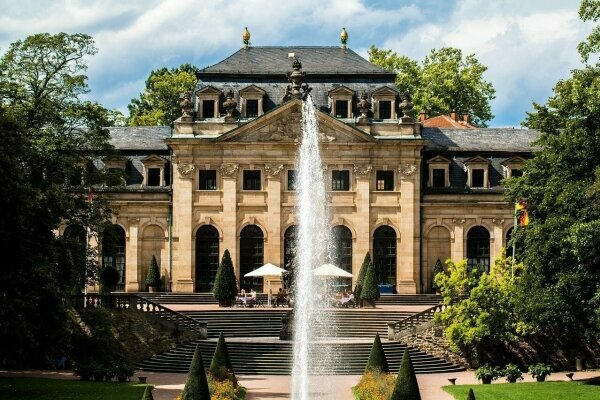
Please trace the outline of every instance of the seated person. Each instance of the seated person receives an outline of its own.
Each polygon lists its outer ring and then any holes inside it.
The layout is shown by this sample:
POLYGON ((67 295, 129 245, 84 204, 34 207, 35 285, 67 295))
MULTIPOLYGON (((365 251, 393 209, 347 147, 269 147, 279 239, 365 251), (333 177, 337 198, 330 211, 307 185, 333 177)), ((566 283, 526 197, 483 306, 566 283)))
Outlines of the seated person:
POLYGON ((285 293, 282 288, 279 288, 279 290, 276 296, 276 306, 282 305, 281 306, 285 305, 285 297, 286 297, 285 293))
POLYGON ((257 295, 256 290, 255 292, 254 288, 251 288, 249 302, 250 306, 251 306, 255 303, 257 295))

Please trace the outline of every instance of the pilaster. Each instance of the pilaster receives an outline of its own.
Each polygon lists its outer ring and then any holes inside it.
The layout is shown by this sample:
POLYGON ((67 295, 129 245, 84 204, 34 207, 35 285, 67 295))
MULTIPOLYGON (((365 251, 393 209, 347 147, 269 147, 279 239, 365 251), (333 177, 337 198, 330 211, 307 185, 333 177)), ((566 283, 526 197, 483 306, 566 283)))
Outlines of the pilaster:
POLYGON ((493 235, 490 240, 491 241, 490 246, 490 260, 492 266, 495 259, 499 257, 501 253, 503 245, 503 232, 504 218, 493 218, 492 222, 494 226, 493 229, 493 235))
POLYGON ((465 218, 456 218, 452 220, 454 227, 454 240, 451 246, 451 259, 457 262, 465 258, 466 258, 465 247, 465 241, 464 230, 465 218))
POLYGON ((192 259, 193 249, 192 233, 193 225, 193 191, 194 173, 196 169, 192 159, 177 156, 174 167, 177 171, 173 184, 173 208, 178 211, 174 215, 174 231, 178 237, 177 247, 178 255, 174 267, 172 280, 175 284, 174 291, 181 292, 190 293, 194 291, 194 283, 192 277, 192 269, 195 261, 192 259))
POLYGON ((268 233, 265 245, 265 254, 264 263, 270 262, 279 266, 280 255, 282 250, 281 225, 281 196, 282 188, 281 177, 284 166, 283 164, 265 164, 265 171, 267 178, 267 228, 268 233))
POLYGON ((127 219, 129 224, 128 235, 126 246, 125 291, 129 292, 134 291, 139 291, 140 287, 138 277, 139 264, 138 259, 138 248, 139 226, 139 218, 135 217, 131 217, 127 219))
POLYGON ((370 249, 370 180, 372 169, 372 165, 354 165, 354 175, 356 179, 356 221, 363 221, 355 226, 356 236, 353 248, 353 268, 352 272, 354 276, 353 283, 356 281, 363 260, 365 255, 370 249))
POLYGON ((397 286, 399 294, 415 294, 420 292, 420 254, 419 250, 420 242, 420 208, 419 169, 420 171, 419 159, 416 158, 402 159, 398 170, 400 181, 401 201, 400 226, 401 238, 397 255, 398 274, 397 277, 397 286))
POLYGON ((226 249, 229 250, 234 267, 235 273, 239 282, 240 276, 238 250, 237 225, 237 180, 239 165, 234 163, 226 163, 221 165, 220 170, 223 195, 222 199, 223 211, 223 237, 221 253, 226 249))

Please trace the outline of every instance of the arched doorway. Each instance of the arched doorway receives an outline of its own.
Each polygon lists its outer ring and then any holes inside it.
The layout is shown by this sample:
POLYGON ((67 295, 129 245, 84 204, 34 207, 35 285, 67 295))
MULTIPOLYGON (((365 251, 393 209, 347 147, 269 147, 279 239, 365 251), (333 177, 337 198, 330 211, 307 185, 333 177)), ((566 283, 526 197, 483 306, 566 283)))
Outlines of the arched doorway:
POLYGON ((331 258, 333 264, 347 272, 352 273, 352 234, 349 228, 343 225, 339 225, 332 228, 332 245, 331 258))
MULTIPOLYGON (((164 278, 161 268, 162 255, 165 244, 165 238, 163 229, 157 225, 149 225, 143 230, 141 238, 141 253, 138 277, 138 282, 140 282, 140 290, 147 290, 145 279, 151 264, 153 255, 155 257, 162 277, 164 278)), ((164 286, 165 281, 163 279, 161 286, 164 286)), ((164 287, 158 289, 164 291, 164 287)))
POLYGON ((438 260, 440 260, 442 264, 451 257, 451 239, 449 230, 442 226, 435 226, 427 233, 426 254, 426 265, 424 281, 426 291, 431 290, 433 277, 433 270, 438 260))
POLYGON ((87 259, 87 239, 86 230, 80 225, 68 225, 64 232, 62 238, 63 252, 62 250, 61 260, 65 281, 72 282, 73 288, 77 293, 84 289, 86 277, 87 259))
POLYGON ((396 263, 397 257, 396 253, 397 249, 397 238, 396 233, 392 227, 383 225, 376 229, 373 236, 373 262, 376 269, 377 277, 379 283, 392 284, 396 288, 396 263))
POLYGON ((102 263, 103 267, 113 266, 119 273, 119 280, 115 290, 124 290, 125 286, 126 266, 126 235, 124 229, 118 225, 111 225, 104 229, 102 236, 102 263))
POLYGON ((248 291, 253 287, 257 292, 261 292, 263 288, 263 278, 258 277, 252 278, 244 278, 244 275, 260 267, 264 264, 264 236, 262 231, 257 225, 248 225, 241 230, 240 237, 240 288, 248 291))
POLYGON ((218 231, 214 226, 208 225, 203 225, 196 231, 195 272, 195 288, 196 292, 211 292, 213 288, 217 270, 219 263, 219 235, 218 231))
POLYGON ((482 271, 489 272, 490 264, 490 236, 488 230, 482 226, 475 226, 468 231, 467 238, 467 264, 469 268, 480 268, 482 271))

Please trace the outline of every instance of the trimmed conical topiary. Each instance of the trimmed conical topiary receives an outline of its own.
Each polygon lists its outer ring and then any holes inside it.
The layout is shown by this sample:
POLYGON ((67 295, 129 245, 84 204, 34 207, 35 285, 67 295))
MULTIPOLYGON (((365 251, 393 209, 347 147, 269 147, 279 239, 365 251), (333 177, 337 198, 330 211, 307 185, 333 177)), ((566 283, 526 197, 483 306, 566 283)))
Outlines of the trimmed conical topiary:
POLYGON ((441 289, 436 285, 435 281, 435 277, 440 273, 443 273, 444 271, 443 265, 440 259, 437 259, 437 260, 434 266, 432 274, 432 280, 431 286, 433 290, 441 289))
POLYGON ((374 306, 376 300, 380 298, 380 294, 375 271, 375 268, 372 262, 369 263, 365 277, 363 286, 361 291, 360 298, 363 302, 367 302, 374 306))
POLYGON ((228 352, 227 346, 224 337, 223 332, 221 332, 218 340, 214 355, 213 356, 209 371, 215 379, 223 380, 231 378, 235 381, 235 377, 233 369, 228 352))
POLYGON ((237 295, 237 287, 235 274, 229 251, 225 250, 220 264, 217 270, 213 291, 213 297, 219 301, 220 306, 230 306, 237 295))
POLYGON ((154 400, 153 397, 152 393, 153 387, 149 385, 150 386, 146 386, 142 399, 143 400, 154 400))
POLYGON ((355 299, 360 300, 360 297, 364 281, 365 276, 367 272, 368 266, 371 262, 370 252, 366 252, 365 256, 358 275, 354 292, 355 299))
POLYGON ((150 287, 159 288, 161 283, 160 276, 160 272, 157 261, 155 256, 153 254, 150 267, 147 273, 145 281, 146 285, 150 287))
POLYGON ((389 367, 380 338, 379 334, 377 333, 374 340, 370 353, 365 372, 378 370, 379 371, 387 373, 389 372, 389 367))
POLYGON ((467 400, 476 400, 472 387, 471 389, 470 387, 468 395, 467 400))
POLYGON ((421 400, 417 379, 414 370, 408 350, 405 350, 392 396, 390 400, 421 400))
POLYGON ((191 364, 186 383, 181 396, 181 400, 210 400, 210 394, 206 375, 201 354, 200 347, 199 344, 196 348, 191 364))

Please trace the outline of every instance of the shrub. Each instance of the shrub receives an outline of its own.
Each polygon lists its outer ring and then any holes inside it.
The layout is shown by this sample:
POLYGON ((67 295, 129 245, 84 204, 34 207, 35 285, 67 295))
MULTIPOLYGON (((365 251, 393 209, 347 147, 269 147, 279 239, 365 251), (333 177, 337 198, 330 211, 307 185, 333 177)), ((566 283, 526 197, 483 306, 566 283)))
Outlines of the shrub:
POLYGON ((235 274, 229 251, 226 248, 216 274, 213 290, 213 297, 221 302, 232 302, 235 298, 237 294, 237 287, 235 274))
POLYGON ((418 384, 408 350, 407 348, 404 352, 399 372, 396 381, 393 393, 390 400, 421 400, 418 384))
POLYGON ((374 301, 380 298, 380 296, 375 269, 375 268, 372 262, 369 262, 366 273, 363 286, 361 292, 361 300, 374 301))
POLYGON ((440 259, 438 259, 435 264, 433 269, 432 276, 432 289, 437 290, 435 289, 440 289, 440 287, 436 282, 436 281, 435 277, 440 273, 444 273, 444 269, 442 263, 440 259))
POLYGON ((505 376, 509 382, 516 382, 516 380, 521 379, 523 378, 521 370, 514 364, 507 364, 502 371, 502 376, 505 376))
POLYGON ((147 386, 146 386, 142 399, 143 400, 154 400, 153 397, 152 393, 153 387, 149 385, 147 386))
POLYGON ((187 379, 181 397, 182 400, 211 400, 207 379, 201 355, 200 347, 199 344, 196 348, 191 364, 187 379))
MULTIPOLYGON (((246 388, 239 385, 235 386, 232 382, 228 380, 222 381, 216 380, 210 376, 210 373, 207 377, 211 400, 244 400, 246 397, 246 388)), ((183 400, 183 393, 175 398, 175 400, 183 400)))
POLYGON ((478 380, 482 380, 485 384, 486 381, 490 382, 496 379, 502 375, 503 370, 496 367, 492 367, 490 364, 486 364, 475 370, 475 376, 478 380))
POLYGON ((119 271, 115 268, 111 266, 108 266, 101 269, 99 276, 99 280, 103 289, 102 291, 111 292, 115 287, 119 281, 120 277, 119 271))
POLYGON ((357 400, 389 400, 394 388, 394 376, 377 370, 366 371, 362 377, 358 384, 353 390, 357 400))
POLYGON ((538 363, 536 364, 530 365, 528 371, 531 376, 539 381, 544 381, 546 377, 546 376, 551 374, 551 369, 549 365, 542 363, 538 363))
POLYGON ((161 282, 160 271, 155 257, 153 254, 151 264, 149 268, 147 273, 145 282, 147 286, 156 288, 160 288, 161 282))
POLYGON ((119 382, 125 382, 134 375, 134 368, 129 364, 121 360, 118 360, 112 365, 111 370, 111 374, 117 378, 119 382))
POLYGON ((389 373, 389 367, 380 338, 379 334, 377 333, 374 340, 366 367, 365 372, 378 370, 379 372, 389 373))
POLYGON ((362 290, 365 276, 367 272, 368 267, 371 262, 370 252, 366 252, 365 256, 358 275, 354 292, 355 297, 358 301, 361 297, 360 297, 362 290))
POLYGON ((475 397, 472 387, 471 389, 470 387, 468 395, 467 400, 476 400, 475 397))
POLYGON ((223 333, 221 331, 217 344, 214 355, 211 362, 209 370, 212 376, 217 380, 231 380, 237 386, 237 381, 235 377, 233 369, 228 352, 227 346, 224 337, 223 333))

